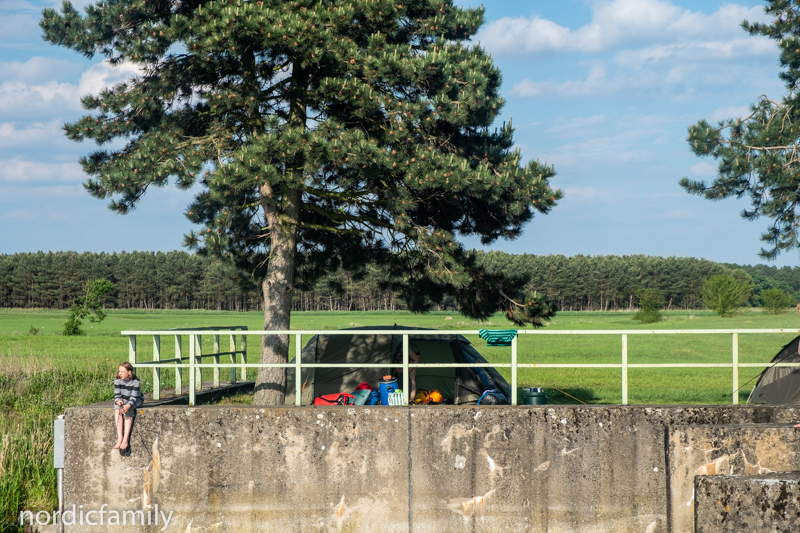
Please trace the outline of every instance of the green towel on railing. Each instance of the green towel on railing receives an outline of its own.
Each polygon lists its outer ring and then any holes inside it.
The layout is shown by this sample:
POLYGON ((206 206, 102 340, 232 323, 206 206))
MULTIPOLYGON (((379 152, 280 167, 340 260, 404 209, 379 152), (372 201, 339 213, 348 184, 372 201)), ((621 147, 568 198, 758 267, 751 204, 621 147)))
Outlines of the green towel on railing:
POLYGON ((511 346, 511 341, 517 334, 517 330, 489 330, 481 329, 479 332, 480 337, 487 341, 488 346, 511 346))

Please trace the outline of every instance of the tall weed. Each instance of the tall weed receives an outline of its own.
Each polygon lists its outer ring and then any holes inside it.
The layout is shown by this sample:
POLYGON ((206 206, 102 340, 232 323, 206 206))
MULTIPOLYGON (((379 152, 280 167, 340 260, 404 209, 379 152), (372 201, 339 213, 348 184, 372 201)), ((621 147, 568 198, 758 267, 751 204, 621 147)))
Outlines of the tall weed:
POLYGON ((0 533, 21 531, 18 514, 23 510, 52 512, 57 506, 56 472, 53 466, 53 420, 67 408, 109 399, 113 394, 111 383, 115 369, 114 365, 55 366, 30 357, 21 357, 17 353, 15 357, 0 357, 0 533))

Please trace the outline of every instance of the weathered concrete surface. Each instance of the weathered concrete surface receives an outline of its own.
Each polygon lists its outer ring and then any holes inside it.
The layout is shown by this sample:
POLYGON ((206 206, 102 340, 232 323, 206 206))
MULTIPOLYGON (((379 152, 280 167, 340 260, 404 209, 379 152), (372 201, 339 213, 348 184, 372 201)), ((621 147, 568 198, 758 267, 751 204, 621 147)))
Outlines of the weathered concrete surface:
POLYGON ((696 505, 695 533, 738 533, 742 532, 755 533, 792 533, 800 530, 800 472, 777 472, 768 474, 732 476, 725 475, 709 476, 696 476, 695 481, 696 505))
MULTIPOLYGON (((339 408, 295 409, 221 408, 213 407, 191 408, 168 407, 141 410, 132 433, 131 456, 123 457, 112 448, 115 442, 111 409, 71 409, 67 413, 65 472, 65 501, 67 510, 74 504, 97 510, 106 502, 109 510, 139 510, 158 505, 160 511, 175 512, 167 531, 198 531, 364 531, 385 532, 408 531, 408 453, 408 409, 360 409, 356 417, 353 409, 339 408)), ((65 531, 105 531, 101 526, 65 527, 65 531)), ((108 531, 141 531, 146 528, 109 526, 108 531)))
POLYGON ((756 474, 785 471, 800 470, 800 432, 788 425, 762 425, 726 425, 674 426, 669 429, 669 456, 671 512, 673 530, 679 532, 694 531, 695 503, 695 476, 733 475, 738 474, 756 474))
MULTIPOLYGON (((767 407, 683 407, 599 406, 272 408, 212 406, 196 408, 166 407, 141 410, 133 431, 132 456, 123 458, 112 448, 115 439, 111 408, 78 408, 67 411, 65 486, 66 505, 84 505, 84 509, 142 509, 146 504, 174 514, 167 531, 186 532, 189 524, 198 531, 332 531, 497 532, 526 531, 636 533, 668 532, 667 428, 677 425, 788 423, 796 418, 792 411, 767 407)), ((67 531, 104 531, 100 526, 72 526, 67 531)), ((124 532, 120 526, 105 529, 124 532)))

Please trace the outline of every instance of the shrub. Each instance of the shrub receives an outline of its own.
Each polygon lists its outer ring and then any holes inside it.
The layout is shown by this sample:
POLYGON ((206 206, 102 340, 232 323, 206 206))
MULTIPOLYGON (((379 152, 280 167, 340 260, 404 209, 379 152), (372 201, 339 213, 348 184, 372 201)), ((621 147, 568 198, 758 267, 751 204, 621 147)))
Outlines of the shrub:
POLYGON ((762 304, 762 308, 772 314, 779 314, 785 312, 791 304, 791 300, 788 294, 779 289, 773 289, 775 288, 762 291, 760 295, 762 304))
POLYGON ((644 324, 658 322, 664 319, 660 309, 664 303, 664 295, 659 291, 655 289, 641 289, 637 294, 641 309, 634 315, 633 319, 639 321, 644 324))
POLYGON ((702 289, 703 303, 721 317, 731 317, 738 313, 747 302, 753 291, 753 282, 749 275, 741 270, 734 270, 731 275, 718 275, 709 277, 704 283, 702 289))

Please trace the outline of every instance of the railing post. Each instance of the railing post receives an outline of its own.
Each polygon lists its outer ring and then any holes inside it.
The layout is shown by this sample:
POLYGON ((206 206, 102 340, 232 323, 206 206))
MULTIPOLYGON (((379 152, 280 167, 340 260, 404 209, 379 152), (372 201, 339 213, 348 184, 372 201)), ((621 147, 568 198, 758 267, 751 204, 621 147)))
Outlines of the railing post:
POLYGON ((518 388, 517 377, 517 341, 518 337, 516 334, 511 341, 511 381, 512 379, 511 388, 511 405, 517 405, 518 388))
POLYGON ((129 335, 129 356, 128 358, 130 363, 135 366, 137 362, 137 344, 136 335, 129 335))
POLYGON ((213 370, 213 385, 215 389, 219 387, 220 372, 219 371, 220 358, 219 353, 220 352, 219 335, 215 334, 213 337, 214 349, 214 360, 215 366, 213 370))
MULTIPOLYGON (((231 363, 236 364, 236 343, 235 334, 231 334, 229 343, 230 347, 229 350, 231 353, 230 355, 231 363)), ((231 384, 236 383, 236 371, 235 367, 230 367, 229 372, 229 380, 231 384)))
POLYGON ((190 362, 189 373, 189 385, 188 389, 189 399, 189 405, 191 406, 195 405, 195 392, 196 382, 195 361, 197 346, 196 335, 190 334, 189 337, 190 349, 189 364, 190 362))
POLYGON ((732 401, 733 405, 738 405, 738 386, 739 360, 738 353, 738 333, 734 333, 732 336, 732 388, 732 401))
POLYGON ((302 345, 301 347, 302 338, 302 334, 296 334, 295 339, 295 406, 301 406, 302 386, 302 375, 301 371, 302 367, 301 363, 302 345))
POLYGON ((177 359, 175 371, 175 395, 182 395, 182 368, 178 365, 182 365, 182 337, 179 335, 175 335, 175 358, 177 359))
MULTIPOLYGON (((161 383, 160 379, 161 375, 161 368, 155 367, 152 369, 153 375, 153 400, 160 400, 160 389, 161 383)), ((153 362, 160 362, 160 335, 153 335, 153 362)))
POLYGON ((408 365, 409 361, 409 342, 408 335, 404 333, 403 338, 403 345, 402 349, 403 353, 403 390, 404 404, 407 405, 409 404, 409 392, 408 388, 409 384, 409 369, 408 365))
POLYGON ((622 334, 622 405, 628 405, 628 341, 627 334, 622 334))
MULTIPOLYGON (((195 364, 202 363, 202 335, 194 335, 195 343, 195 358, 196 356, 195 364)), ((202 368, 198 367, 195 367, 196 376, 195 377, 195 384, 196 390, 202 390, 202 368)))
MULTIPOLYGON (((241 359, 243 364, 247 364, 247 335, 243 334, 241 336, 241 359)), ((247 381, 247 368, 242 366, 241 371, 241 381, 247 381)))

